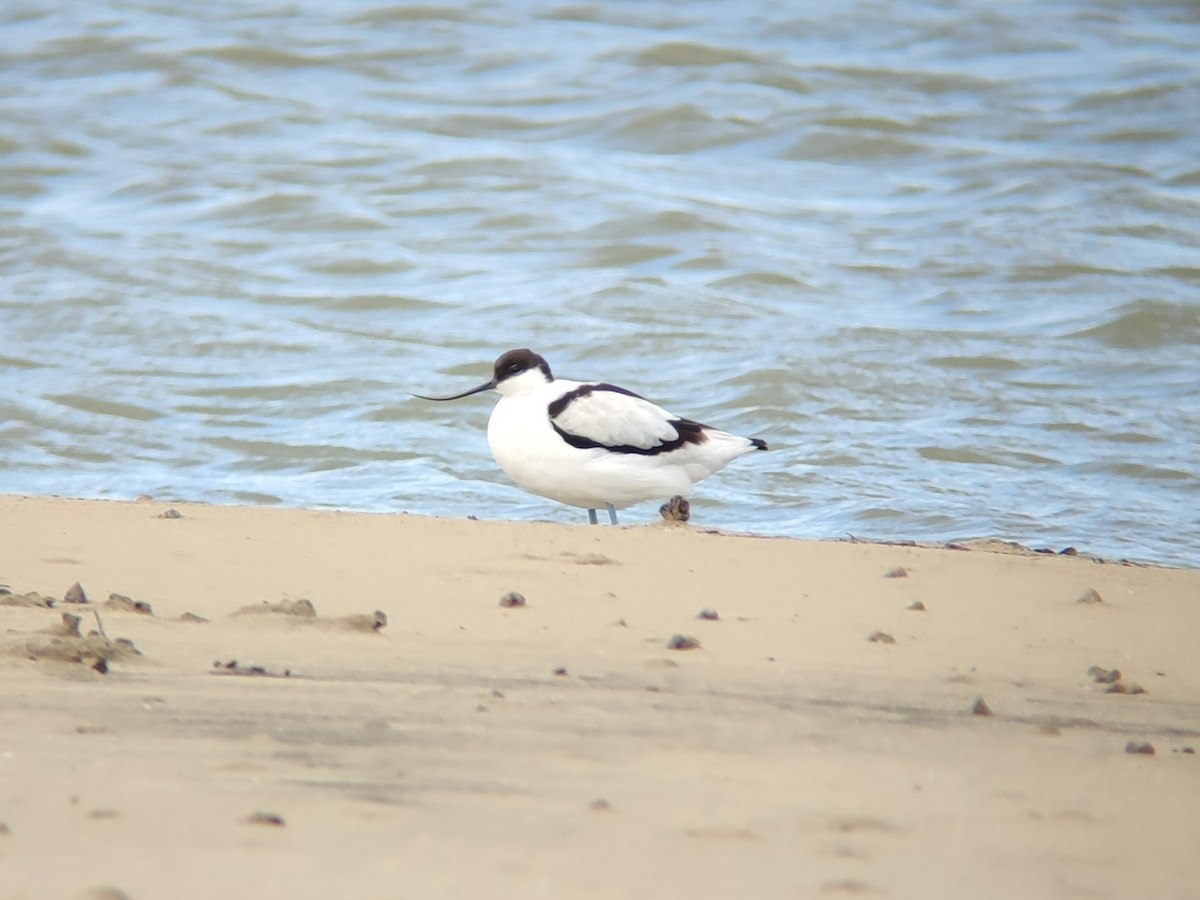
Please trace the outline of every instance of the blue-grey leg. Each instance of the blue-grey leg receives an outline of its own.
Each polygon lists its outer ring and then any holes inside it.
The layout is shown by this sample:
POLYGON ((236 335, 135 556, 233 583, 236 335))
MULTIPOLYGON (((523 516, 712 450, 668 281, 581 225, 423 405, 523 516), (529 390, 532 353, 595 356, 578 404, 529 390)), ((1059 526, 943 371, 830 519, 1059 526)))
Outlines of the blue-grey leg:
POLYGON ((597 525, 598 523, 597 511, 594 509, 588 509, 589 523, 593 525, 597 525))
POLYGON ((607 508, 609 513, 610 521, 611 525, 618 525, 619 523, 617 518, 616 511, 612 503, 608 503, 607 508))

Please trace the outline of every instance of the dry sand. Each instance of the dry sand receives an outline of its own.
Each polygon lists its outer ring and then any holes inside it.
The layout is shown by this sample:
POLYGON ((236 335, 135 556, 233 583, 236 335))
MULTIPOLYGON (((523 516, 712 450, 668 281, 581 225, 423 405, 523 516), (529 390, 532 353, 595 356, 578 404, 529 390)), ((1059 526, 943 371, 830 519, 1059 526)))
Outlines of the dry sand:
POLYGON ((0 581, 16 595, 35 590, 57 598, 55 608, 0 605, 0 898, 700 898, 861 896, 940 898, 1200 897, 1200 573, 1041 556, 717 535, 686 527, 615 528, 184 505, 169 519, 162 504, 0 497, 0 581), (1120 669, 1117 694, 1088 671, 1120 669), (63 595, 78 580, 91 602, 65 605, 63 595), (245 607, 305 599, 284 610, 237 614, 245 607), (697 638, 699 649, 669 649, 675 634, 697 638), (62 626, 63 611, 80 616, 81 637, 62 626), (526 606, 502 607, 500 596, 517 590, 526 606), (1152 744, 1155 754, 1126 752, 1129 742, 1152 744), (981 696, 993 715, 971 713, 981 696), (1076 602, 1090 588, 1103 602, 1076 602))

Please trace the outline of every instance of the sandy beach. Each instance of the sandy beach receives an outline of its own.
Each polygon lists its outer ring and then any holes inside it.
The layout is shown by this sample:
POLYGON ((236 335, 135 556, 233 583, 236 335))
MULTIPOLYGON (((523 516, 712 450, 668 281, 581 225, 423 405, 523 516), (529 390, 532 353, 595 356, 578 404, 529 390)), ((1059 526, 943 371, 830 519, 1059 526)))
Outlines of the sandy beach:
POLYGON ((0 898, 692 898, 861 896, 943 898, 1196 898, 1200 889, 1200 572, 1108 563, 1073 556, 730 536, 690 526, 589 527, 296 510, 0 496, 0 898))

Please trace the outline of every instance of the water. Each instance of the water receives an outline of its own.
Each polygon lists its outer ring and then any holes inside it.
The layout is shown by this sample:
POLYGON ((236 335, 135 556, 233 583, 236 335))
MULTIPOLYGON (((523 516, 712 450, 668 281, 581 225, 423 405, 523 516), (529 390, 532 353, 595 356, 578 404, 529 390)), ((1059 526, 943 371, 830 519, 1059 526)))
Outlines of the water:
MULTIPOLYGON (((386 4, 375 2, 26 2, 0 9, 0 492, 316 506, 580 522, 583 513, 524 495, 503 480, 485 446, 486 398, 430 406, 402 392, 453 392, 481 382, 501 350, 530 345, 566 377, 605 378, 638 390, 680 413, 769 440, 774 452, 744 458, 699 488, 699 523, 787 536, 938 539, 988 536, 1172 564, 1200 565, 1200 8, 1195 3, 876 2, 852 4, 617 2, 386 4)), ((651 503, 625 513, 629 523, 657 518, 651 503)))

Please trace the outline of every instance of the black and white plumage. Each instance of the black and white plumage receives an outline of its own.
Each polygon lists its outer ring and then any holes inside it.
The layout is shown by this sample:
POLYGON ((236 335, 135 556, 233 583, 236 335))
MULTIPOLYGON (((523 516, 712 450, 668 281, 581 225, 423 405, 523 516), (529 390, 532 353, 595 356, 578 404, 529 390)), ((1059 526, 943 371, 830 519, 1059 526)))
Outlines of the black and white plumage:
POLYGON ((629 390, 606 383, 586 383, 554 378, 545 359, 527 348, 507 351, 495 361, 493 380, 463 393, 447 397, 421 397, 430 400, 452 400, 495 388, 501 395, 488 423, 488 443, 498 464, 517 485, 531 493, 588 510, 591 521, 596 522, 595 510, 607 507, 615 525, 615 510, 644 501, 691 495, 694 484, 725 467, 731 461, 749 450, 767 450, 764 440, 737 436, 674 414, 629 390))

